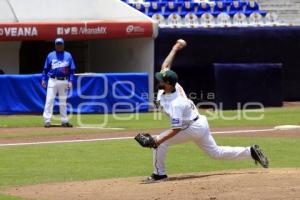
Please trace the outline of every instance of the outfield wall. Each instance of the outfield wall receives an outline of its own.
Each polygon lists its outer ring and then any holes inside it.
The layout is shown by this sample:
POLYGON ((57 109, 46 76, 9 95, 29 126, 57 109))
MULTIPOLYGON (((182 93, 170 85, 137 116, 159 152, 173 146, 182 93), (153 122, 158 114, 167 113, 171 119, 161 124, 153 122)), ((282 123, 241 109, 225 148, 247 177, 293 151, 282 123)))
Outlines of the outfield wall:
MULTIPOLYGON (((300 62, 299 58, 300 46, 300 27, 248 27, 246 28, 209 28, 187 29, 160 29, 158 37, 155 42, 155 61, 156 71, 160 70, 159 66, 161 65, 165 57, 174 43, 179 37, 187 40, 188 46, 177 54, 176 58, 173 63, 173 69, 178 72, 180 81, 188 93, 197 93, 193 95, 195 102, 211 101, 215 101, 215 75, 213 65, 215 63, 242 63, 246 64, 259 63, 282 63, 283 100, 288 101, 300 101, 300 62)), ((231 77, 234 79, 240 77, 231 77)), ((279 98, 277 95, 273 98, 279 98)))
MULTIPOLYGON (((149 108, 149 98, 148 73, 108 73, 102 74, 98 73, 96 74, 84 74, 75 76, 73 83, 73 88, 69 92, 69 97, 67 103, 67 109, 69 113, 99 113, 103 114, 108 113, 117 113, 146 112, 149 108)), ((0 76, 0 114, 42 113, 44 108, 46 97, 46 89, 42 88, 41 83, 41 74, 36 74, 34 75, 4 75, 0 76)), ((59 101, 55 101, 54 113, 59 113, 59 101)))

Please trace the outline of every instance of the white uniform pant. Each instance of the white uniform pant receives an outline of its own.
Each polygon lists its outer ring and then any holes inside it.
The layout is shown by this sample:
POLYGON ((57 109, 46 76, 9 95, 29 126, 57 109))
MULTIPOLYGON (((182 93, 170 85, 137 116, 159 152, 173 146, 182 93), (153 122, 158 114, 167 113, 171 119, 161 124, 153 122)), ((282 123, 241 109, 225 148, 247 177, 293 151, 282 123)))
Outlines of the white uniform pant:
MULTIPOLYGON (((207 120, 205 116, 200 115, 198 120, 192 123, 187 129, 183 130, 178 133, 173 137, 160 144, 158 148, 153 150, 153 159, 154 173, 160 175, 166 175, 165 166, 165 161, 167 150, 169 145, 184 143, 190 141, 192 141, 196 143, 198 147, 208 154, 211 158, 223 160, 236 160, 251 159, 250 147, 240 147, 218 146, 216 143, 210 132, 209 127, 207 120)), ((162 137, 168 132, 166 131, 159 134, 158 138, 162 137)))
POLYGON ((58 80, 50 78, 48 82, 46 101, 43 114, 44 120, 45 123, 49 122, 50 124, 53 111, 54 101, 57 94, 58 94, 59 102, 59 108, 61 117, 61 121, 62 123, 66 123, 70 120, 68 120, 66 105, 66 101, 68 93, 68 80, 58 80))

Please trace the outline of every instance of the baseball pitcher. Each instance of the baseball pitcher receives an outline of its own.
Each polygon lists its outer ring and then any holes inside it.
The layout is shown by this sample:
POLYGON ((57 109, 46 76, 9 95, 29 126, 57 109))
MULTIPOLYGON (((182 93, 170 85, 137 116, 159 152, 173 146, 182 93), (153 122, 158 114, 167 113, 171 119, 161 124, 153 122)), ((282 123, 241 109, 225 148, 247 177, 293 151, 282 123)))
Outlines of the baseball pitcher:
MULTIPOLYGON (((269 164, 267 157, 263 153, 258 145, 242 147, 218 146, 211 134, 207 119, 204 115, 200 115, 193 102, 184 95, 183 91, 178 86, 178 77, 176 73, 168 68, 171 65, 163 65, 162 71, 155 74, 155 77, 159 83, 159 86, 163 91, 160 97, 160 106, 163 111, 170 119, 170 126, 171 128, 163 132, 154 139, 150 134, 145 133, 139 134, 135 137, 136 140, 141 146, 153 148, 153 172, 150 177, 147 178, 147 181, 157 181, 166 179, 167 175, 165 167, 165 160, 168 146, 192 141, 213 159, 232 160, 254 159, 255 163, 259 163, 262 167, 267 168, 269 164)), ((179 45, 176 43, 171 52, 167 58, 167 63, 170 64, 175 56, 179 45)))

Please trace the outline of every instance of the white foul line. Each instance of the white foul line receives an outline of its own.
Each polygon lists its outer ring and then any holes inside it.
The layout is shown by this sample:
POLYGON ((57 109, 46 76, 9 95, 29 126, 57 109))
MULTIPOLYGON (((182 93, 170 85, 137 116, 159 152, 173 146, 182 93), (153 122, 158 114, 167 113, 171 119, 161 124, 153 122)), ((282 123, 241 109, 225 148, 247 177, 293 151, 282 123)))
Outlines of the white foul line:
POLYGON ((24 143, 18 143, 4 144, 0 144, 0 147, 13 146, 20 146, 29 145, 46 144, 54 144, 69 143, 86 142, 102 141, 117 140, 122 140, 131 139, 134 137, 117 137, 115 138, 106 138, 90 139, 72 140, 53 141, 38 142, 24 143))
POLYGON ((240 133, 250 133, 261 132, 265 132, 274 131, 278 129, 270 128, 272 129, 266 129, 250 130, 243 130, 227 131, 220 131, 212 132, 212 134, 225 134, 240 133))
MULTIPOLYGON (((87 142, 103 141, 118 140, 123 140, 132 139, 135 137, 116 137, 114 138, 106 138, 90 139, 72 140, 53 141, 38 142, 22 143, 16 143, 4 144, 0 144, 0 147, 17 146, 33 145, 52 144, 72 143, 87 142)), ((268 129, 250 130, 244 130, 226 131, 222 131, 212 132, 212 134, 225 134, 240 133, 244 133, 263 132, 274 131, 277 129, 271 128, 273 129, 268 129)))

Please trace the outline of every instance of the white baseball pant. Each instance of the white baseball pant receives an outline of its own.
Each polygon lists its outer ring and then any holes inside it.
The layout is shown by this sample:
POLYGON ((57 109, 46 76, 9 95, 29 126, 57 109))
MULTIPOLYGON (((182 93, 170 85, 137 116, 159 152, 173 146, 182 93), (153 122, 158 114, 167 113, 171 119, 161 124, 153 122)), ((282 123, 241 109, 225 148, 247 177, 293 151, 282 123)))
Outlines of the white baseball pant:
POLYGON ((69 120, 67 114, 66 103, 68 92, 68 80, 58 80, 50 78, 49 78, 47 90, 46 101, 43 115, 45 124, 46 123, 51 122, 51 119, 53 112, 54 101, 57 94, 58 94, 59 102, 59 107, 61 118, 61 122, 66 124, 69 120))
MULTIPOLYGON (((251 159, 250 147, 238 147, 222 146, 218 146, 215 141, 211 134, 207 120, 206 116, 200 115, 198 120, 192 123, 187 129, 183 130, 178 133, 173 137, 160 144, 158 148, 153 150, 153 161, 154 173, 160 175, 166 175, 165 166, 165 160, 168 146, 176 144, 184 143, 190 141, 192 141, 196 143, 198 147, 208 154, 211 158, 215 159, 224 160, 236 160, 251 159)), ((161 133, 158 137, 162 137, 168 132, 166 131, 161 133)))

